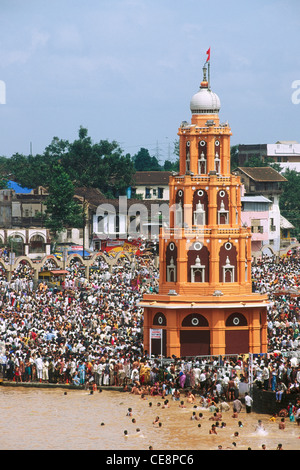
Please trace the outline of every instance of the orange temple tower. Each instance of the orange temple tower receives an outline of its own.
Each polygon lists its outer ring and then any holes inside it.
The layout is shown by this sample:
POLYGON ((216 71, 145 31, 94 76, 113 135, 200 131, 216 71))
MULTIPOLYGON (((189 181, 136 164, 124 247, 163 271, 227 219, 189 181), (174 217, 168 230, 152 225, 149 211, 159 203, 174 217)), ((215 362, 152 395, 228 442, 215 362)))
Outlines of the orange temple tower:
POLYGON ((203 68, 203 80, 198 91, 190 101, 191 123, 183 122, 179 129, 180 168, 178 174, 170 177, 169 228, 163 228, 160 234, 159 249, 159 267, 160 271, 159 294, 144 295, 140 304, 144 309, 144 351, 152 354, 178 357, 251 353, 267 353, 267 314, 268 296, 252 293, 251 270, 251 229, 243 227, 241 221, 241 183, 239 177, 230 173, 230 142, 231 130, 228 123, 220 123, 219 115, 220 105, 219 97, 210 90, 209 66, 207 62, 203 68), (161 330, 162 339, 157 339, 156 330, 161 330))

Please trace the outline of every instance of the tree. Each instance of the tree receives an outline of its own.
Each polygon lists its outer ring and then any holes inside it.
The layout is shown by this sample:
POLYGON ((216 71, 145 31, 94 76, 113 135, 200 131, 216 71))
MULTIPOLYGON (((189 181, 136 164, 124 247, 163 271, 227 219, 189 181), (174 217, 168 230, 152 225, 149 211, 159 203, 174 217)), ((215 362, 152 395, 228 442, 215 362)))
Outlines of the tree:
POLYGON ((159 171, 162 169, 156 157, 151 157, 148 150, 144 148, 141 148, 137 154, 133 156, 133 160, 134 166, 136 171, 159 171))
POLYGON ((71 142, 54 137, 51 142, 45 149, 44 154, 32 156, 32 155, 27 156, 17 153, 3 163, 5 169, 3 173, 8 172, 12 174, 14 180, 24 187, 34 188, 38 186, 48 186, 50 182, 52 167, 58 163, 68 175, 75 187, 92 187, 100 189, 107 197, 118 197, 119 195, 126 194, 127 187, 130 186, 135 171, 133 163, 129 154, 124 155, 118 143, 114 141, 101 140, 97 143, 93 143, 91 138, 88 135, 88 130, 81 126, 78 133, 78 139, 71 142))
POLYGON ((9 172, 7 162, 8 159, 6 157, 2 156, 0 158, 0 189, 7 189, 7 187, 9 179, 9 172))
POLYGON ((248 159, 244 164, 245 167, 263 167, 270 166, 276 170, 276 171, 280 171, 280 165, 275 162, 271 157, 265 157, 263 160, 258 154, 257 156, 253 156, 248 159))
POLYGON ((45 225, 52 233, 55 240, 59 233, 68 227, 82 228, 84 223, 84 217, 83 210, 79 204, 74 199, 74 187, 68 174, 64 170, 60 164, 56 164, 52 167, 48 190, 49 194, 46 200, 45 225))
POLYGON ((288 180, 282 186, 283 191, 280 198, 280 210, 282 215, 290 222, 295 226, 295 235, 299 237, 300 231, 300 173, 294 170, 287 169, 282 175, 288 180))
POLYGON ((171 160, 166 160, 164 163, 163 169, 166 171, 171 171, 178 172, 179 170, 179 159, 178 159, 174 162, 169 161, 171 160))
POLYGON ((46 149, 47 155, 53 160, 59 161, 61 165, 69 176, 75 187, 92 187, 100 189, 107 197, 114 198, 126 193, 126 189, 131 184, 133 176, 135 172, 133 163, 129 154, 123 155, 122 150, 116 141, 101 140, 97 143, 93 143, 86 128, 80 127, 78 137, 74 142, 60 141, 56 137, 52 142, 51 146, 46 149))
POLYGON ((231 171, 235 169, 239 166, 239 145, 234 145, 236 146, 231 146, 230 150, 231 160, 231 171))

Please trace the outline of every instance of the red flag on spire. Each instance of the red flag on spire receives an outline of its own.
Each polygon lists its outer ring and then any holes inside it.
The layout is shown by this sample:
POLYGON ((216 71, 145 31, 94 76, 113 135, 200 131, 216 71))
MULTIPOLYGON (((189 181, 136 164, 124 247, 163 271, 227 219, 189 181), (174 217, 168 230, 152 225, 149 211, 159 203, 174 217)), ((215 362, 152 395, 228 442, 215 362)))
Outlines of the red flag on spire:
POLYGON ((210 48, 209 48, 206 53, 208 57, 207 58, 206 62, 210 61, 210 48))

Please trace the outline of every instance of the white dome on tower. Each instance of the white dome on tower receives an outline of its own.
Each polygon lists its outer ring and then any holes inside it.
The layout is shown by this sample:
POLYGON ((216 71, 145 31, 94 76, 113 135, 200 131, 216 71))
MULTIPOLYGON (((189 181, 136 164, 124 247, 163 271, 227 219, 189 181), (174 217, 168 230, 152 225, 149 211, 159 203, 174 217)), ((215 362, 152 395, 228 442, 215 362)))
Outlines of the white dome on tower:
POLYGON ((195 94, 193 96, 190 102, 190 109, 193 114, 214 114, 219 112, 221 105, 218 95, 210 90, 209 84, 206 78, 206 68, 203 69, 204 75, 203 80, 201 83, 199 91, 195 94))
POLYGON ((214 114, 219 112, 221 105, 220 100, 217 94, 213 92, 206 87, 200 87, 199 91, 192 97, 190 104, 190 109, 193 114, 214 114))

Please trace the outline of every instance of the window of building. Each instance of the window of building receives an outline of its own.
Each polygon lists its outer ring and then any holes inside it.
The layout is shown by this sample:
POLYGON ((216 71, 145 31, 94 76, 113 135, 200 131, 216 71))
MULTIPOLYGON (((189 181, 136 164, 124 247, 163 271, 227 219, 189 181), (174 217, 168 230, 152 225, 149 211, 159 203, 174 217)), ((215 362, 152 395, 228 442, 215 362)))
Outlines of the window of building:
POLYGON ((251 232, 254 233, 262 233, 260 234, 264 233, 264 231, 263 226, 251 226, 251 232))
POLYGON ((145 188, 145 198, 148 199, 151 197, 151 188, 145 188))
POLYGON ((274 222, 274 218, 270 218, 270 231, 276 231, 276 227, 274 222))
POLYGON ((158 198, 161 199, 163 198, 164 188, 158 188, 158 198))
POLYGON ((29 247, 29 252, 32 253, 41 253, 45 251, 45 248, 44 239, 42 236, 38 235, 35 235, 31 237, 29 247))

